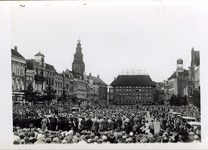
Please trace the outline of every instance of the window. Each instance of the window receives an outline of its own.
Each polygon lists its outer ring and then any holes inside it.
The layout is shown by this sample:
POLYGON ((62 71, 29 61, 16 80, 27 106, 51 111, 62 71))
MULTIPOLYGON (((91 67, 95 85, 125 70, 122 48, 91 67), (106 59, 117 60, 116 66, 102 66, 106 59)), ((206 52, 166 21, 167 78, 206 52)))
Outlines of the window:
POLYGON ((33 77, 30 77, 30 81, 34 80, 33 79, 33 77))
POLYGON ((26 79, 29 80, 30 80, 29 76, 27 76, 26 79))
POLYGON ((17 75, 20 75, 20 69, 18 64, 17 67, 17 75))
POLYGON ((12 73, 15 73, 15 66, 13 62, 12 65, 12 73))

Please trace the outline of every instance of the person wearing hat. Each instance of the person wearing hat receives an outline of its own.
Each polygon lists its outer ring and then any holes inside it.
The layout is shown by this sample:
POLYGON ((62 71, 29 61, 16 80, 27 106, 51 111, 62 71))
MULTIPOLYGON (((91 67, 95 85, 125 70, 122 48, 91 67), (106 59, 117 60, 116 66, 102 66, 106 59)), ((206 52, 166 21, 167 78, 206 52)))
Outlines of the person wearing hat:
POLYGON ((149 125, 150 133, 154 134, 154 124, 152 119, 149 125))
POLYGON ((13 138, 13 144, 20 144, 21 142, 21 140, 17 133, 14 133, 13 138))
POLYGON ((52 141, 53 144, 59 144, 60 142, 59 138, 58 137, 54 137, 52 141))
POLYGON ((120 116, 118 116, 115 122, 115 124, 117 131, 120 131, 122 124, 122 120, 120 116))
POLYGON ((129 118, 126 118, 125 123, 124 129, 126 134, 129 134, 131 130, 130 121, 129 123, 129 118))
POLYGON ((66 139, 67 143, 73 143, 73 136, 69 134, 69 135, 66 136, 66 139))
POLYGON ((115 125, 114 119, 109 119, 109 131, 113 130, 114 132, 115 128, 114 129, 115 125))
POLYGON ((47 129, 48 120, 47 117, 44 117, 41 122, 41 128, 44 132, 45 129, 47 129))
POLYGON ((192 143, 200 143, 200 139, 198 135, 194 135, 194 139, 192 143))
POLYGON ((47 144, 50 144, 52 141, 53 140, 49 137, 47 137, 46 140, 45 140, 47 144))
POLYGON ((163 143, 168 143, 169 141, 168 136, 169 135, 165 134, 164 133, 163 138, 161 141, 163 143))
POLYGON ((108 137, 108 141, 110 141, 110 143, 115 143, 116 139, 115 134, 114 136, 114 131, 111 131, 109 136, 108 137))
POLYGON ((84 140, 86 140, 84 135, 83 134, 80 138, 80 142, 79 140, 78 144, 86 144, 88 143, 84 140))
POLYGON ((85 117, 82 117, 81 119, 80 126, 80 130, 85 130, 86 128, 85 123, 86 125, 86 122, 85 117))
POLYGON ((155 143, 161 143, 161 142, 163 138, 162 134, 163 136, 163 132, 159 132, 159 134, 156 134, 155 137, 155 143))
POLYGON ((57 122, 57 118, 53 115, 49 118, 50 122, 50 130, 56 131, 54 130, 56 130, 57 122))
POLYGON ((36 144, 45 144, 45 138, 44 140, 43 135, 39 135, 37 138, 37 141, 33 143, 36 144))
POLYGON ((103 121, 103 131, 107 131, 108 129, 109 124, 108 126, 109 123, 108 122, 108 118, 106 116, 103 121))
POLYGON ((30 137, 28 142, 34 143, 38 140, 35 138, 35 133, 33 131, 29 133, 29 135, 30 137))

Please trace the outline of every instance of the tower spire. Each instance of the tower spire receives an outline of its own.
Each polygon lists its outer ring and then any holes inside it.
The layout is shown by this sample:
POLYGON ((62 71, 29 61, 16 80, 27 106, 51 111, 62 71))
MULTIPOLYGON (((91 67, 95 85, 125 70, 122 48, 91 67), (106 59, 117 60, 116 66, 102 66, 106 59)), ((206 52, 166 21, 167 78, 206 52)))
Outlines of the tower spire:
POLYGON ((81 42, 80 37, 79 35, 78 42, 79 44, 81 42))

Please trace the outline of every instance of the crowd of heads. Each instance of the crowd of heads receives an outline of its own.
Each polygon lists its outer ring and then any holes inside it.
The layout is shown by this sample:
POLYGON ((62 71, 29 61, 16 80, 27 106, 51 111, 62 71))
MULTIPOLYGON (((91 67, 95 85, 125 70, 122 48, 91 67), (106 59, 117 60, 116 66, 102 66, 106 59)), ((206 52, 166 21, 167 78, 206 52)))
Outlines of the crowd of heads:
POLYGON ((46 115, 42 111, 36 115, 32 116, 28 115, 23 117, 13 118, 13 125, 14 140, 13 144, 73 144, 86 143, 90 144, 113 143, 162 143, 195 142, 201 142, 201 129, 190 126, 188 123, 179 116, 168 115, 170 111, 175 111, 188 114, 190 110, 193 112, 188 115, 197 115, 198 122, 200 119, 200 112, 193 106, 179 106, 175 107, 169 106, 109 106, 111 107, 89 109, 76 112, 63 113, 46 115), (155 124, 159 125, 160 130, 156 131, 155 124))

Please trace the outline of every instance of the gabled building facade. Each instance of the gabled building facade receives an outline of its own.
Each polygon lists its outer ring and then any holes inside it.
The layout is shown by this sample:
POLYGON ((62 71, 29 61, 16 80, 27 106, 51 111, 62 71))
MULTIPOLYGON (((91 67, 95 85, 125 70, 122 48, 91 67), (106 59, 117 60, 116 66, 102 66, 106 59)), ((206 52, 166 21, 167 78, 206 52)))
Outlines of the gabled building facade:
POLYGON ((70 72, 67 68, 66 71, 65 71, 62 73, 64 77, 64 86, 65 94, 68 98, 72 98, 74 93, 74 78, 71 72, 71 70, 70 72))
POLYGON ((168 89, 169 99, 173 94, 175 95, 184 96, 184 89, 186 86, 188 82, 188 75, 189 71, 184 69, 183 68, 183 61, 180 57, 177 61, 177 68, 175 72, 168 78, 168 89))
POLYGON ((57 98, 61 96, 62 95, 63 95, 64 80, 63 74, 56 72, 55 75, 55 86, 54 91, 55 89, 57 98))
POLYGON ((55 86, 55 77, 56 71, 53 65, 52 65, 45 63, 46 78, 46 86, 47 86, 51 85, 53 88, 54 90, 55 86))
POLYGON ((45 66, 44 58, 45 56, 39 52, 35 55, 35 59, 29 59, 26 61, 26 65, 27 65, 28 72, 35 72, 34 80, 34 84, 33 82, 34 87, 33 87, 36 92, 37 90, 39 94, 43 94, 44 89, 45 91, 46 83, 46 73, 45 69, 46 65, 45 66))
POLYGON ((15 45, 14 49, 11 49, 11 64, 12 72, 11 70, 12 76, 12 98, 14 103, 17 102, 23 102, 24 92, 26 84, 25 81, 25 76, 26 60, 18 51, 16 46, 15 45))
POLYGON ((93 85, 94 89, 93 87, 94 92, 94 96, 95 104, 103 105, 106 106, 107 104, 107 95, 108 85, 101 79, 100 78, 98 74, 97 77, 91 76, 91 73, 89 77, 90 78, 93 80, 94 86, 93 85))

